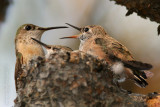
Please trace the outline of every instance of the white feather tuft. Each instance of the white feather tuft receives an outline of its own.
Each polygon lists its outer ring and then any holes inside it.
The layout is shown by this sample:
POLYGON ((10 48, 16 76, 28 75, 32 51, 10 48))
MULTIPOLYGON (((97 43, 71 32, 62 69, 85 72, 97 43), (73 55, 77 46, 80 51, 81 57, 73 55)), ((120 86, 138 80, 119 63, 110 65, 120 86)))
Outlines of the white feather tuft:
POLYGON ((116 62, 111 66, 111 70, 116 74, 122 74, 124 71, 124 66, 122 62, 116 62))

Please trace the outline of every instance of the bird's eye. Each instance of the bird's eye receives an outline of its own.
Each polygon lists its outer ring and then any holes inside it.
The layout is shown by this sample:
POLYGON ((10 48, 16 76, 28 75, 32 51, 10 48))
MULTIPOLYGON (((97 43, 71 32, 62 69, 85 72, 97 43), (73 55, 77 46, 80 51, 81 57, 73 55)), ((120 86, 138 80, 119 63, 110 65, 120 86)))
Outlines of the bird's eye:
POLYGON ((30 30, 33 28, 29 25, 27 25, 26 27, 25 25, 25 30, 29 31, 30 30))
POLYGON ((89 28, 84 28, 84 31, 87 32, 89 31, 89 28))

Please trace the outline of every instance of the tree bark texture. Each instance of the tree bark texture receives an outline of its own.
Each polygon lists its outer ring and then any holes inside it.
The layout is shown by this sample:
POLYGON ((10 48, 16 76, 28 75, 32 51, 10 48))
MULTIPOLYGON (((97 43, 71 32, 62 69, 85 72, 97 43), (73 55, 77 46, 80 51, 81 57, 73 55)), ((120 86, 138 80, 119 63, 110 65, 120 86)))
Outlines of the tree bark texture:
POLYGON ((11 0, 0 0, 0 22, 4 20, 5 18, 7 8, 9 5, 11 0))
POLYGON ((40 57, 34 58, 31 62, 29 66, 23 67, 24 72, 22 76, 18 86, 17 97, 15 101, 15 107, 118 107, 142 107, 146 106, 146 102, 148 97, 145 95, 137 94, 133 94, 135 93, 129 94, 128 92, 122 91, 122 89, 113 82, 114 75, 105 62, 98 60, 92 56, 78 51, 74 52, 66 52, 58 51, 50 56, 49 59, 42 58, 40 57))
POLYGON ((140 16, 144 18, 148 18, 147 17, 152 21, 156 21, 154 22, 160 23, 160 0, 112 0, 110 1, 115 1, 116 3, 117 4, 125 6, 128 10, 129 11, 125 14, 128 15, 129 15, 133 13, 134 12, 135 12, 140 16))

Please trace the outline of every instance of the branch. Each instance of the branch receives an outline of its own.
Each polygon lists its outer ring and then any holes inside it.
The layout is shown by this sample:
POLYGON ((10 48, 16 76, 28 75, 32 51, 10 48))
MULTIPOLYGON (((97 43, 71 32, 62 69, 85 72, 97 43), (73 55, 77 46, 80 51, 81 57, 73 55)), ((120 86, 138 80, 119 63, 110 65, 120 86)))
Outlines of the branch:
POLYGON ((3 21, 4 21, 6 13, 7 7, 9 6, 10 2, 10 0, 0 0, 0 8, 1 6, 0 13, 0 22, 3 21))
POLYGON ((115 1, 116 3, 117 4, 125 6, 128 10, 127 14, 125 15, 129 15, 133 13, 134 12, 135 12, 140 16, 146 19, 147 17, 152 21, 156 21, 154 22, 160 23, 160 1, 158 0, 112 0, 110 1, 115 1))

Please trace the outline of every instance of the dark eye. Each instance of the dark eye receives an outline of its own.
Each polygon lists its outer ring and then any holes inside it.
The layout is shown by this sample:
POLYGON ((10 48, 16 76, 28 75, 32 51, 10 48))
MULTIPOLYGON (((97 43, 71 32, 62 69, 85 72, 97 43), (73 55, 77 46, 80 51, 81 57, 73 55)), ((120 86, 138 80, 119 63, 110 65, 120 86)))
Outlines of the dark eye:
POLYGON ((29 25, 28 24, 25 28, 25 30, 29 31, 30 30, 33 28, 29 25))
POLYGON ((85 33, 86 32, 89 31, 89 28, 84 28, 85 33))

